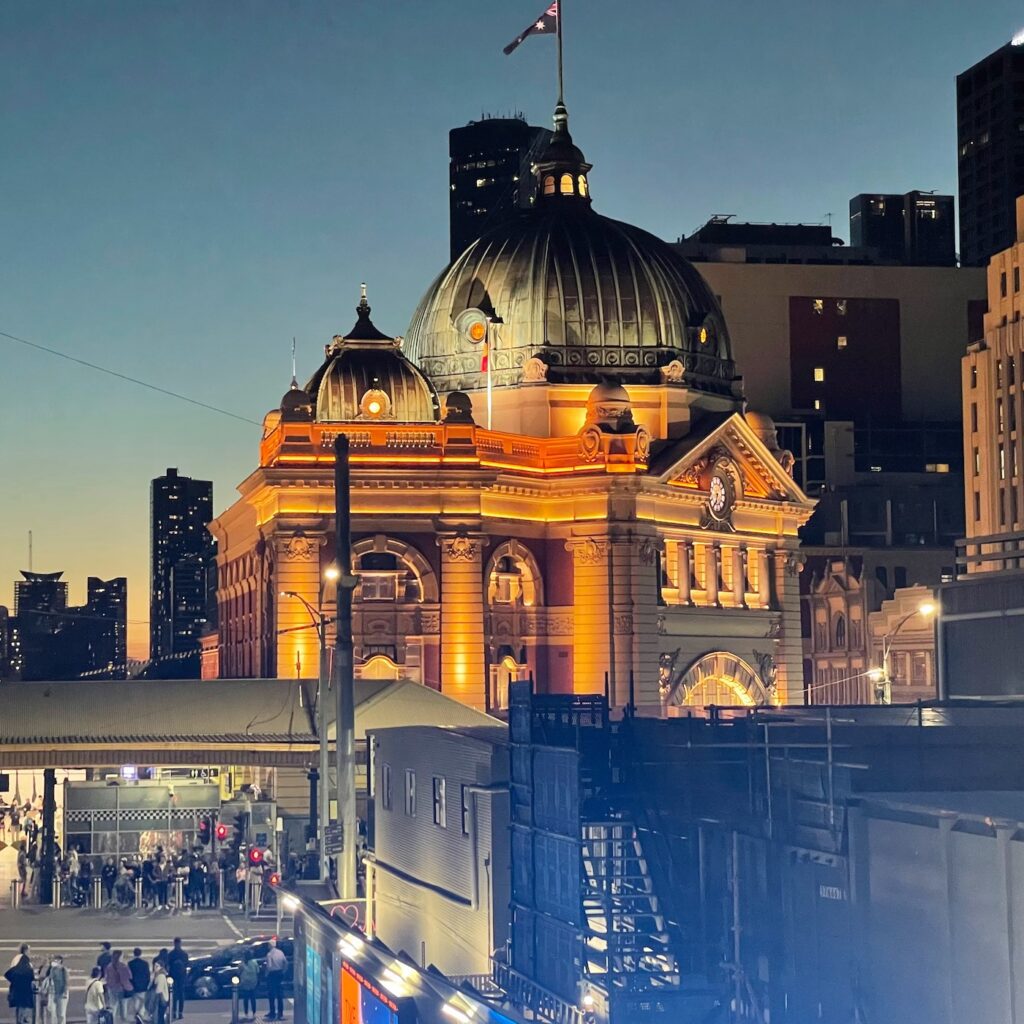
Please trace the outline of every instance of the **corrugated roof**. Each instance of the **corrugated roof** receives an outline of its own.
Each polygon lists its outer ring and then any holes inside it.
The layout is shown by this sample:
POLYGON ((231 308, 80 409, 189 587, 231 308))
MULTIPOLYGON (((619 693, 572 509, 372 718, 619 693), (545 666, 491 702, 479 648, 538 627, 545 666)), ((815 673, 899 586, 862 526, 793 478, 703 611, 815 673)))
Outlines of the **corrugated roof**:
MULTIPOLYGON (((316 680, 243 679, 215 680, 84 681, 12 683, 0 687, 0 746, 49 744, 189 742, 232 743, 259 742, 268 743, 315 742, 316 734, 311 719, 310 697, 315 694, 316 680)), ((406 725, 475 726, 497 724, 496 720, 416 683, 357 679, 355 689, 357 739, 363 739, 367 729, 406 725)), ((327 707, 329 735, 333 736, 334 698, 329 693, 327 707)))

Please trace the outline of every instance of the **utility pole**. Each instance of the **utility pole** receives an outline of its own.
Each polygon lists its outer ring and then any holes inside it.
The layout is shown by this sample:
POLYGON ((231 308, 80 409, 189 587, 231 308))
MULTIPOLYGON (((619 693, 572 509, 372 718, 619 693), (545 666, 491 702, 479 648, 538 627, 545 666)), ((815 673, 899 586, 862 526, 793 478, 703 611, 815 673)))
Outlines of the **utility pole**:
POLYGON ((355 779, 354 696, 354 670, 352 624, 352 608, 353 590, 357 581, 352 572, 351 527, 351 487, 348 437, 340 433, 335 442, 336 556, 338 572, 336 602, 336 649, 334 663, 337 707, 336 720, 336 743, 338 806, 338 820, 342 827, 342 849, 339 856, 337 877, 339 897, 352 900, 358 896, 356 863, 357 825, 355 779))
POLYGON ((45 768, 44 774, 43 813, 41 855, 40 890, 40 903, 44 905, 53 905, 53 886, 56 855, 55 830, 55 768, 45 768))

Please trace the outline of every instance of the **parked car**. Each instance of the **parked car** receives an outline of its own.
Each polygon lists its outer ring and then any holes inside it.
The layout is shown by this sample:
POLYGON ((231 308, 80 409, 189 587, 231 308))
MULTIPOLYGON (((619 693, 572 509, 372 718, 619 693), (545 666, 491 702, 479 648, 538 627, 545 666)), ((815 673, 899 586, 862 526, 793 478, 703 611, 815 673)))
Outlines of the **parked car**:
MULTIPOLYGON (((187 998, 204 999, 226 998, 231 996, 232 977, 238 974, 246 950, 250 950, 261 967, 259 984, 257 990, 259 996, 266 996, 266 983, 262 967, 270 945, 270 934, 250 938, 223 948, 210 955, 192 958, 189 963, 186 992, 187 998)), ((294 945, 291 938, 280 937, 277 945, 287 957, 288 966, 284 987, 286 993, 291 991, 294 955, 294 945)))

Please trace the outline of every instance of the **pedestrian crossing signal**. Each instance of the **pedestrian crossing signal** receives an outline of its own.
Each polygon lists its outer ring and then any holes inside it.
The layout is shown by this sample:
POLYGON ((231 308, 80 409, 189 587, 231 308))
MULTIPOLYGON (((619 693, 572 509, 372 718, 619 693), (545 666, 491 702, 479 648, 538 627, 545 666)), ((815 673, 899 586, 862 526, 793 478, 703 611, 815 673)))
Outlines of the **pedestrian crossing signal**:
POLYGON ((215 834, 218 841, 222 842, 228 837, 228 827, 223 823, 218 823, 216 826, 215 834))
POLYGON ((212 834, 212 820, 207 817, 200 820, 198 825, 197 840, 201 845, 207 845, 210 841, 212 834))
POLYGON ((256 865, 261 864, 264 858, 263 850, 258 847, 254 847, 249 850, 249 860, 251 864, 256 865))

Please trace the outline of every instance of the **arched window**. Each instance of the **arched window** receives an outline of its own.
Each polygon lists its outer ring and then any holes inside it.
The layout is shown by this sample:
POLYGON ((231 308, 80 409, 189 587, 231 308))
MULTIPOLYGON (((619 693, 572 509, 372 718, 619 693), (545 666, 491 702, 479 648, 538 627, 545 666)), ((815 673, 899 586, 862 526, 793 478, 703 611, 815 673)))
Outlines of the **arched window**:
POLYGON ((555 181, 554 176, 549 175, 544 178, 543 185, 543 194, 547 195, 551 195, 555 194, 555 181))
POLYGON ((531 552, 518 541, 513 540, 498 545, 490 558, 487 569, 487 602, 490 607, 514 606, 535 607, 543 604, 543 583, 537 562, 531 552))
POLYGON ((571 195, 574 191, 573 176, 568 173, 561 175, 560 184, 560 192, 564 195, 571 195))
POLYGON ((586 177, 582 174, 578 176, 578 191, 581 196, 587 196, 588 192, 588 186, 586 177))
POLYGON ((847 629, 845 616, 840 612, 835 618, 834 635, 834 646, 839 649, 845 648, 846 644, 847 629))

